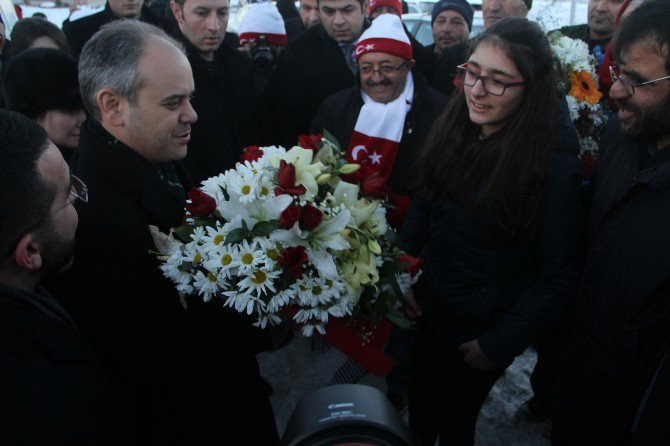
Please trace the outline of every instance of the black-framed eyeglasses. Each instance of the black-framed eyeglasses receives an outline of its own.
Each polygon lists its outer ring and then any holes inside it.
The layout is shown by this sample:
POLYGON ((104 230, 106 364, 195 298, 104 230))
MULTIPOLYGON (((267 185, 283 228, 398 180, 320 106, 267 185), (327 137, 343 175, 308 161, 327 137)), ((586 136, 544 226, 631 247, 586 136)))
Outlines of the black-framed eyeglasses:
POLYGON ((630 96, 634 94, 636 87, 642 87, 664 80, 670 79, 670 76, 667 76, 639 83, 636 83, 620 75, 619 68, 617 65, 610 65, 609 70, 610 74, 613 84, 620 80, 625 93, 630 96))
POLYGON ((481 85, 485 92, 497 96, 501 96, 505 94, 506 89, 518 86, 525 85, 527 81, 508 82, 504 82, 485 76, 480 75, 469 69, 467 62, 457 67, 461 84, 471 87, 474 87, 477 81, 481 81, 481 85))
POLYGON ((368 75, 373 74, 376 72, 380 73, 380 75, 389 75, 398 71, 402 69, 406 65, 408 61, 407 60, 397 66, 394 66, 389 64, 385 64, 381 65, 377 68, 372 65, 359 66, 359 70, 360 74, 368 75))

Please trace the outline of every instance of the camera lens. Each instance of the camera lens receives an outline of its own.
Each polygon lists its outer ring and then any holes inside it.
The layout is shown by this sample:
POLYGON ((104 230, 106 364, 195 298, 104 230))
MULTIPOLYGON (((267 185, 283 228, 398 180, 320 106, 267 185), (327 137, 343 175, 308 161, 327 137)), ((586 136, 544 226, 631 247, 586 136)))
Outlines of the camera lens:
POLYGON ((253 59, 254 67, 257 73, 262 74, 266 74, 270 72, 274 64, 274 56, 270 48, 266 47, 257 47, 253 53, 253 59))

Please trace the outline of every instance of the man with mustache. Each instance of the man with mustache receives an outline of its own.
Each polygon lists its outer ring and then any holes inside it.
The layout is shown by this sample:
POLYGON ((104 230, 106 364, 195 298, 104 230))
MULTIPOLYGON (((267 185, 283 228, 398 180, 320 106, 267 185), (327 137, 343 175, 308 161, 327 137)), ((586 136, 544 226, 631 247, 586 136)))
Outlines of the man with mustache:
POLYGON ((170 5, 178 26, 172 32, 184 45, 192 68, 196 91, 191 103, 199 116, 198 122, 193 125, 192 137, 184 164, 195 184, 235 166, 243 149, 250 145, 270 144, 275 141, 261 140, 259 130, 259 115, 256 101, 253 69, 250 59, 225 43, 224 38, 229 18, 229 0, 173 0, 170 5))
POLYGON ((169 20, 161 16, 154 13, 148 6, 144 5, 144 0, 108 0, 103 11, 71 21, 67 18, 62 25, 62 29, 67 38, 75 57, 79 57, 85 43, 104 25, 110 22, 121 19, 136 19, 156 26, 167 32, 172 26, 169 20))
POLYGON ((589 0, 587 11, 588 24, 583 24, 563 27, 558 30, 563 34, 568 37, 581 40, 587 43, 590 51, 596 59, 598 66, 602 61, 607 47, 611 39, 614 29, 615 20, 625 0, 589 0))
POLYGON ((82 125, 79 146, 72 161, 72 170, 88 185, 90 202, 78 209, 80 222, 75 244, 75 265, 62 277, 55 292, 98 354, 112 386, 116 402, 123 419, 119 428, 136 444, 222 444, 222 435, 233 444, 274 444, 278 441, 271 409, 259 377, 257 362, 247 347, 253 328, 248 320, 214 301, 206 303, 198 295, 180 298, 172 283, 161 274, 149 225, 154 225, 164 232, 180 225, 191 181, 179 161, 185 157, 197 115, 190 101, 195 88, 191 67, 182 45, 155 27, 135 20, 122 20, 106 25, 85 46, 78 65, 83 102, 92 118, 82 125))
POLYGON ((622 21, 614 37, 613 57, 616 65, 610 67, 613 84, 609 92, 619 108, 618 114, 611 119, 601 141, 601 150, 594 178, 593 202, 589 225, 589 249, 579 297, 576 301, 561 363, 563 367, 557 387, 559 410, 554 419, 554 444, 616 444, 652 444, 664 436, 639 438, 640 428, 667 428, 667 411, 659 417, 658 408, 668 404, 667 377, 668 340, 670 336, 670 230, 670 27, 666 26, 670 11, 670 2, 654 0, 643 4, 622 21), (659 418, 644 418, 653 409, 659 418))
POLYGON ((474 13, 473 7, 465 0, 441 0, 434 5, 431 13, 432 21, 432 31, 435 43, 430 46, 439 56, 445 48, 467 41, 471 30, 474 13))

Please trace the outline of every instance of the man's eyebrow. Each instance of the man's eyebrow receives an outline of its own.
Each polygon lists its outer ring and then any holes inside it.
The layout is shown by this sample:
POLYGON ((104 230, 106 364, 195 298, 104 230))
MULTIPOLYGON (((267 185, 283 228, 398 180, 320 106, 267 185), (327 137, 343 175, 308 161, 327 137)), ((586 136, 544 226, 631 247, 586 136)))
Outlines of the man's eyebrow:
POLYGON ((162 99, 160 102, 163 103, 171 102, 177 100, 181 100, 186 97, 190 96, 190 94, 184 94, 176 93, 168 96, 162 99))
POLYGON ((646 79, 637 72, 636 71, 627 69, 620 67, 620 74, 624 74, 627 78, 636 82, 639 83, 645 82, 648 79, 646 79))

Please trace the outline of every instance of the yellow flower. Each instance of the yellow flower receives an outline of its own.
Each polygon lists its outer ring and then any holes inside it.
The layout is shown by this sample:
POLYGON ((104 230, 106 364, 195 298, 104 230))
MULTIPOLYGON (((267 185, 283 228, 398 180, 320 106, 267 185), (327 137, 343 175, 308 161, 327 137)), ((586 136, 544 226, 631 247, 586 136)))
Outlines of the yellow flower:
POLYGON ((579 101, 586 102, 591 105, 594 105, 601 99, 602 95, 598 89, 595 81, 587 71, 569 72, 569 77, 571 85, 570 91, 567 93, 579 101))

